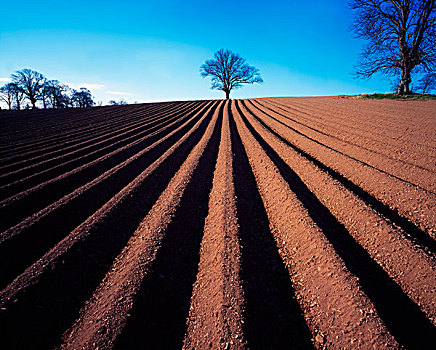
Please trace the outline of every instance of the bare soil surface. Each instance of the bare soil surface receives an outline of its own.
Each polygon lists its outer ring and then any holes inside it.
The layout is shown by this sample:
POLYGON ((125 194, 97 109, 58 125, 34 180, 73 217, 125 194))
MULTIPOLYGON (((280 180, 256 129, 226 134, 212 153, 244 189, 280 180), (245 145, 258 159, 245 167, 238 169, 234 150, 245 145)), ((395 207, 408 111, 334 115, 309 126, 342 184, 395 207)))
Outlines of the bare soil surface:
POLYGON ((323 349, 388 348, 423 349, 436 342, 436 101, 359 100, 335 97, 283 98, 222 101, 187 101, 79 109, 0 112, 0 307, 1 349, 207 349, 323 349))

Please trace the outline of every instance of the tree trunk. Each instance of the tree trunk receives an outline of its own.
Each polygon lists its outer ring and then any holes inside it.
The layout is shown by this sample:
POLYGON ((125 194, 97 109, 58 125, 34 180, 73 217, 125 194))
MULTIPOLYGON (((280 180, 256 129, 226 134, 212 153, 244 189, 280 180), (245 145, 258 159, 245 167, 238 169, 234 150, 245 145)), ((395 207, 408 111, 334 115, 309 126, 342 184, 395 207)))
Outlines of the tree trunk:
POLYGON ((407 95, 410 93, 409 86, 410 82, 411 84, 411 69, 408 67, 404 67, 406 68, 402 68, 401 77, 397 91, 397 94, 401 96, 407 95))
POLYGON ((422 95, 424 95, 427 91, 428 84, 429 83, 425 82, 422 89, 422 95))
POLYGON ((17 108, 17 110, 20 110, 21 109, 20 102, 20 98, 18 93, 15 93, 15 97, 17 108))
POLYGON ((34 98, 29 98, 32 104, 32 109, 36 109, 36 99, 34 98))
POLYGON ((230 91, 226 90, 228 91, 225 91, 226 96, 226 100, 228 100, 230 95, 230 91))

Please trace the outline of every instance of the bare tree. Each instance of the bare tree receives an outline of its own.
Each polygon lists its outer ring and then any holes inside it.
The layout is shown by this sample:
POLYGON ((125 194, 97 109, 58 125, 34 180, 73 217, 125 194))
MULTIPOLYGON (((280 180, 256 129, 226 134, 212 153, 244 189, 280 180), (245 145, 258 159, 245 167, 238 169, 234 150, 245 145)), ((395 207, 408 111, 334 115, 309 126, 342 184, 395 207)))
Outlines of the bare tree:
POLYGON ((76 100, 77 95, 78 91, 72 88, 65 84, 63 84, 63 93, 60 97, 60 108, 72 108, 77 107, 79 106, 76 100))
POLYGON ((61 83, 58 82, 56 87, 55 88, 55 97, 54 95, 55 103, 55 108, 65 108, 69 107, 70 104, 71 106, 71 98, 69 94, 71 93, 71 89, 67 84, 61 83))
POLYGON ((11 83, 12 85, 12 89, 14 97, 14 108, 17 108, 15 109, 19 110, 21 109, 21 105, 23 102, 25 97, 23 89, 16 84, 15 83, 11 83))
POLYGON ((20 110, 21 109, 21 105, 24 99, 24 94, 22 89, 15 83, 9 83, 7 84, 6 84, 0 88, 0 99, 7 103, 10 110, 11 109, 16 109, 20 110))
POLYGON ((432 90, 436 90, 436 73, 434 72, 429 72, 424 74, 420 80, 419 80, 417 88, 422 91, 422 95, 432 90))
POLYGON ((79 107, 92 107, 95 103, 92 96, 90 91, 87 89, 82 87, 81 89, 80 87, 80 91, 72 90, 73 92, 71 99, 76 106, 79 107))
POLYGON ((8 106, 8 107, 11 111, 13 103, 14 99, 14 93, 12 87, 11 89, 11 85, 14 83, 9 83, 2 86, 0 88, 0 100, 4 101, 8 106))
POLYGON ((356 36, 367 40, 367 44, 362 53, 358 69, 356 73, 358 77, 368 78, 377 72, 387 75, 401 75, 397 89, 399 95, 408 94, 412 71, 419 72, 435 71, 436 63, 436 7, 435 0, 355 0, 350 3, 350 7, 355 11, 355 18, 352 28, 356 36))
POLYGON ((58 87, 60 83, 56 80, 47 80, 44 84, 43 89, 43 93, 46 97, 48 105, 52 108, 56 108, 57 106, 57 96, 59 93, 59 91, 58 87))
POLYGON ((57 80, 47 80, 44 84, 43 88, 47 106, 51 106, 51 108, 64 108, 68 106, 68 100, 69 98, 67 94, 71 89, 65 84, 61 83, 57 80))
POLYGON ((234 53, 227 49, 221 49, 214 54, 215 59, 207 60, 200 68, 200 73, 203 78, 210 76, 212 77, 212 89, 220 90, 224 91, 226 95, 226 99, 229 99, 231 90, 240 88, 244 84, 264 83, 257 68, 248 65, 245 60, 239 54, 234 53))
POLYGON ((23 91, 25 95, 30 101, 32 105, 32 108, 36 108, 36 103, 41 97, 41 92, 44 82, 46 79, 41 73, 34 71, 30 69, 21 69, 23 70, 16 71, 15 74, 12 74, 12 78, 13 82, 17 84, 23 91))
POLYGON ((49 84, 50 84, 48 79, 44 78, 40 91, 40 98, 39 98, 42 102, 44 110, 45 109, 46 109, 49 102, 48 100, 49 98, 49 84))

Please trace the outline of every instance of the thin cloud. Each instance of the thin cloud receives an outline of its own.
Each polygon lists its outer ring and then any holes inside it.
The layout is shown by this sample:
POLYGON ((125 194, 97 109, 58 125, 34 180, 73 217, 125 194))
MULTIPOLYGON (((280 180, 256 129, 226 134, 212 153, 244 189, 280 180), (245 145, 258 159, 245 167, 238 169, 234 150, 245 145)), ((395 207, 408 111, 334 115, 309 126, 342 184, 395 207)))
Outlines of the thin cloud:
POLYGON ((7 82, 11 81, 11 78, 4 77, 0 77, 0 82, 7 82))
POLYGON ((104 86, 104 84, 92 83, 84 83, 78 84, 70 83, 66 82, 65 84, 66 84, 70 87, 75 89, 86 88, 90 90, 99 90, 103 88, 104 86))
POLYGON ((133 94, 133 93, 118 91, 106 91, 107 94, 113 95, 117 95, 132 96, 133 94))
POLYGON ((90 83, 85 83, 80 85, 82 86, 80 87, 84 87, 91 90, 91 89, 98 90, 102 89, 104 86, 104 84, 90 83))

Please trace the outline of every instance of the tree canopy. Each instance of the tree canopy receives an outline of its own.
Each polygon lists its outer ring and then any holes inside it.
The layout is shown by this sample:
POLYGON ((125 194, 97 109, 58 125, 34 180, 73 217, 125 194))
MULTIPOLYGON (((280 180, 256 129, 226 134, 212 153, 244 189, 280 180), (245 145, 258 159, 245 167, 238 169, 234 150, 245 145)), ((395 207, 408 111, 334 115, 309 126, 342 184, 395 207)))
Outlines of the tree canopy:
POLYGON ((15 84, 21 88, 24 94, 29 100, 31 103, 33 108, 36 108, 36 102, 40 99, 43 88, 44 83, 46 79, 41 73, 26 68, 26 69, 19 70, 12 74, 12 80, 15 84))
POLYGON ((215 59, 208 60, 199 68, 202 78, 210 76, 212 77, 212 89, 220 90, 224 91, 226 95, 226 99, 229 99, 230 93, 233 89, 237 89, 244 84, 264 83, 257 68, 249 65, 246 62, 240 55, 227 49, 221 49, 214 54, 215 59))
POLYGON ((92 98, 91 92, 88 89, 84 88, 80 88, 80 91, 74 91, 74 92, 71 99, 72 99, 73 103, 78 107, 92 107, 95 103, 92 98))

